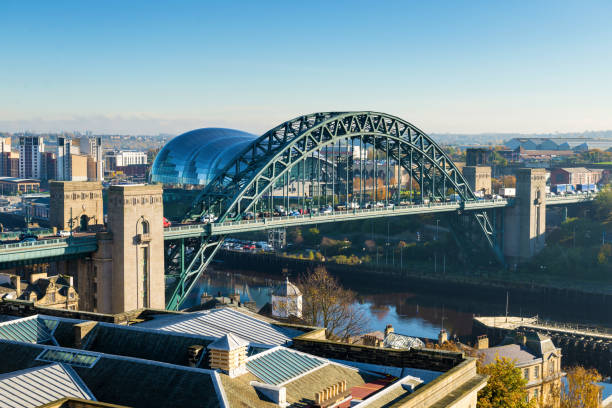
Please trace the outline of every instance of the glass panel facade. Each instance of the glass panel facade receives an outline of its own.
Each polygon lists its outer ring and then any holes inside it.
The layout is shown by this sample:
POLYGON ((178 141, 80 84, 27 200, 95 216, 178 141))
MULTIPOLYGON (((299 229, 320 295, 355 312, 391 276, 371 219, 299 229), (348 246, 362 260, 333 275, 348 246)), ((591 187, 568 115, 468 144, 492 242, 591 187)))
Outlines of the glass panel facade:
POLYGON ((167 143, 158 154, 152 167, 150 181, 166 184, 180 184, 205 185, 213 179, 217 173, 223 169, 242 149, 255 140, 257 136, 237 130, 218 128, 205 128, 191 131, 178 136, 167 143))

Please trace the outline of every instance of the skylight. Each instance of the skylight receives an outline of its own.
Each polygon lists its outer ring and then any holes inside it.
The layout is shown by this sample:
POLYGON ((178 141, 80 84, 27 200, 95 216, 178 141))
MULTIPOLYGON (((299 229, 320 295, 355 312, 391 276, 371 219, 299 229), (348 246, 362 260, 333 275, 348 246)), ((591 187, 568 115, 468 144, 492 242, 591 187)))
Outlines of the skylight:
POLYGON ((78 367, 89 368, 93 367, 99 358, 98 356, 84 353, 50 349, 45 349, 36 359, 40 361, 63 363, 78 367))

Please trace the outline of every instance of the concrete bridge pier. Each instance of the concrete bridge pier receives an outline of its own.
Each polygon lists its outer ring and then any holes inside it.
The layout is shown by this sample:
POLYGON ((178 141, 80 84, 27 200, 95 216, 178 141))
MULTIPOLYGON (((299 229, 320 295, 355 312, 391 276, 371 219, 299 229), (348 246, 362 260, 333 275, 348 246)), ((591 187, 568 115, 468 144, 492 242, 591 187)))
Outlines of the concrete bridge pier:
POLYGON ((513 266, 527 261, 540 251, 545 245, 546 215, 546 178, 544 169, 536 169, 524 168, 518 170, 517 174, 515 206, 504 209, 504 226, 503 249, 508 265, 513 266))

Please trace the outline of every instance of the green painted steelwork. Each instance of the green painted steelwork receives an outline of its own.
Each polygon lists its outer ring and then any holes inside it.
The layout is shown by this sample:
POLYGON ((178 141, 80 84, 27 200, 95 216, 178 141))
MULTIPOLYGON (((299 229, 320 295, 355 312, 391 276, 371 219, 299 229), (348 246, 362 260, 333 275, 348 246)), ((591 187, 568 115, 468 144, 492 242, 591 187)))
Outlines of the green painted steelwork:
POLYGON ((97 241, 95 235, 74 237, 64 239, 60 238, 54 239, 47 239, 34 242, 24 242, 0 245, 0 269, 7 269, 15 266, 38 263, 77 258, 82 257, 97 250, 97 241))
MULTIPOLYGON (((244 148, 233 160, 208 183, 195 201, 192 209, 186 216, 186 221, 195 221, 208 214, 218 214, 218 220, 209 227, 203 227, 202 234, 208 236, 206 243, 199 248, 192 259, 202 259, 195 263, 191 262, 187 269, 182 271, 176 288, 168 300, 168 309, 175 309, 179 307, 210 260, 202 258, 207 250, 212 257, 216 251, 209 251, 207 245, 213 245, 212 237, 216 228, 221 228, 218 234, 223 234, 222 228, 226 221, 240 221, 249 212, 257 211, 257 205, 269 200, 268 209, 272 206, 275 189, 281 188, 285 207, 290 208, 289 186, 294 169, 298 169, 297 183, 299 188, 299 168, 305 169, 307 158, 318 158, 318 169, 310 172, 311 179, 318 187, 319 200, 323 190, 326 205, 330 174, 332 206, 335 201, 338 178, 334 169, 329 172, 321 171, 321 160, 325 168, 330 159, 328 153, 331 148, 331 162, 333 163, 336 150, 340 151, 343 143, 346 150, 358 143, 360 147, 370 148, 377 154, 384 153, 386 159, 387 175, 385 206, 394 201, 389 199, 389 161, 393 160, 409 174, 411 180, 420 180, 420 201, 447 201, 451 190, 466 204, 478 201, 459 170, 442 149, 426 134, 411 124, 397 117, 378 112, 327 112, 302 116, 286 122, 269 131, 244 148)), ((471 211, 490 246, 499 260, 503 262, 501 251, 496 242, 496 235, 485 209, 471 211)), ((400 203, 401 186, 397 190, 395 203, 400 203)), ((374 161, 376 179, 378 179, 377 156, 374 161)), ((302 171, 302 194, 304 190, 305 175, 302 171)), ((350 194, 347 186, 345 199, 348 204, 350 194)), ((374 201, 378 196, 378 186, 374 190, 374 201)), ((288 225, 291 220, 280 221, 280 225, 288 225)), ((367 218, 374 216, 373 212, 363 216, 367 218)), ((222 238, 216 240, 217 245, 221 244, 222 238)), ((413 198, 412 185, 409 197, 413 198)))

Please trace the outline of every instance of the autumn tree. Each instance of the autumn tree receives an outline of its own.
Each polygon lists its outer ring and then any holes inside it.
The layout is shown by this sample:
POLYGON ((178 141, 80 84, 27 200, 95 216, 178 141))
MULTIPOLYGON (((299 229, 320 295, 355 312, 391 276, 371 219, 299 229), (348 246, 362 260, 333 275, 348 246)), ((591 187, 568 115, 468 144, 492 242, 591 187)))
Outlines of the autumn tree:
POLYGON ((560 408, 597 408, 600 406, 601 392, 601 387, 596 384, 601 381, 601 377, 597 371, 593 369, 586 369, 580 366, 571 368, 567 372, 567 387, 561 389, 560 396, 560 408))
POLYGON ((309 324, 326 328, 328 337, 347 341, 351 337, 366 331, 367 327, 367 319, 365 315, 356 305, 356 298, 355 293, 342 287, 336 278, 330 275, 324 267, 317 267, 300 278, 299 286, 303 297, 302 316, 309 324))
POLYGON ((524 387, 527 383, 521 372, 510 359, 497 357, 495 361, 487 365, 478 367, 480 373, 489 376, 487 384, 483 389, 478 392, 478 408, 535 408, 535 400, 528 401, 527 394, 524 387))

